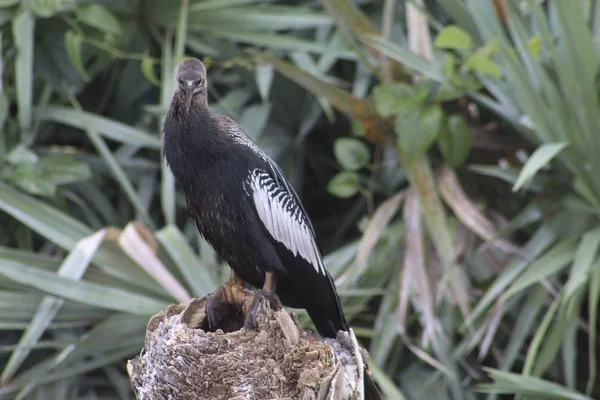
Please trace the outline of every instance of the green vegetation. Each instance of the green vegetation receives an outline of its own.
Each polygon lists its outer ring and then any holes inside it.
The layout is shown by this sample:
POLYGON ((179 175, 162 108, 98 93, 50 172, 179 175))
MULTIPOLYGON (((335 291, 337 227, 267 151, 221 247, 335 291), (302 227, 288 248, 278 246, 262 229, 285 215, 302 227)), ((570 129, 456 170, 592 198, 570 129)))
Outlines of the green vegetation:
POLYGON ((354 330, 369 350, 374 377, 389 399, 497 399, 501 393, 521 398, 598 399, 598 306, 600 299, 600 135, 597 37, 600 30, 600 1, 368 0, 279 1, 253 0, 101 0, 0 0, 0 332, 1 398, 75 399, 108 396, 132 399, 124 362, 140 351, 148 318, 169 304, 209 293, 228 277, 228 272, 188 220, 182 195, 160 155, 160 125, 175 86, 174 69, 185 56, 198 56, 209 65, 211 106, 238 121, 255 141, 277 160, 297 188, 313 221, 354 330))

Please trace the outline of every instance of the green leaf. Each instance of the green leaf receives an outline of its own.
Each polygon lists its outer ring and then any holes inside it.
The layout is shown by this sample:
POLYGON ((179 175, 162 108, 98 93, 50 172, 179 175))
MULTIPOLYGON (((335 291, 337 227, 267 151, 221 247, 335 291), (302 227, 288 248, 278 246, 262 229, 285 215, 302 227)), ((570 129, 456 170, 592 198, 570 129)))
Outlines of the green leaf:
POLYGON ((152 230, 156 229, 154 221, 150 216, 145 205, 142 201, 138 192, 136 191, 130 178, 125 172, 118 160, 104 140, 86 117, 85 113, 76 98, 68 91, 65 93, 71 102, 83 126, 88 138, 103 159, 112 174, 136 210, 146 226, 152 230))
POLYGON ((49 180, 59 185, 82 181, 89 179, 92 175, 91 170, 87 164, 70 156, 57 154, 58 155, 52 155, 42 158, 38 164, 38 168, 42 170, 44 176, 49 180))
POLYGON ((179 59, 183 58, 185 50, 186 38, 188 30, 189 12, 189 1, 181 1, 179 8, 178 18, 176 26, 174 53, 175 58, 179 59))
POLYGON ((444 119, 444 114, 439 105, 432 105, 422 109, 409 108, 400 111, 396 117, 395 129, 398 136, 398 146, 411 157, 420 155, 426 152, 436 139, 440 133, 444 119))
POLYGON ((207 295, 217 287, 219 283, 207 265, 203 265, 196 255, 179 229, 173 225, 168 225, 156 233, 156 237, 180 270, 182 274, 192 291, 194 296, 198 297, 207 295))
MULTIPOLYGON (((5 94, 6 93, 0 93, 0 129, 3 129, 5 123, 7 119, 9 112, 9 101, 5 94)), ((0 153, 0 158, 4 155, 0 153)))
POLYGON ((444 54, 444 60, 445 72, 448 78, 453 79, 456 75, 456 59, 455 54, 449 51, 445 51, 444 54))
POLYGON ((91 4, 81 5, 75 11, 76 18, 81 22, 97 29, 103 32, 115 35, 122 35, 122 29, 119 20, 107 8, 100 4, 96 3, 91 4))
POLYGON ((255 78, 259 92, 263 102, 267 102, 268 98, 274 76, 274 70, 272 65, 265 64, 261 64, 256 66, 255 73, 255 78))
POLYGON ((190 2, 190 25, 195 28, 210 30, 226 26, 230 29, 243 29, 247 31, 262 30, 285 30, 315 28, 320 26, 327 27, 332 26, 332 19, 324 11, 305 7, 297 7, 291 6, 262 4, 258 7, 250 6, 225 6, 226 0, 219 0, 213 3, 219 4, 219 9, 212 9, 209 13, 204 6, 211 1, 190 2))
POLYGON ((405 48, 379 35, 369 34, 364 34, 361 38, 366 44, 380 52, 383 55, 385 55, 403 64, 407 67, 413 70, 419 74, 424 75, 441 82, 444 81, 443 70, 438 67, 434 62, 429 61, 405 48))
POLYGON ((72 2, 72 0, 68 1, 69 0, 25 0, 24 3, 27 9, 28 9, 38 16, 44 18, 49 17, 53 15, 59 10, 63 3, 72 2))
POLYGON ((386 399, 391 400, 407 400, 403 393, 399 390, 398 386, 393 380, 388 377, 384 371, 380 369, 377 365, 372 362, 368 364, 372 371, 373 377, 379 385, 386 399))
POLYGON ((577 249, 572 268, 571 267, 569 278, 564 288, 564 303, 569 304, 568 311, 569 316, 572 317, 574 311, 571 301, 574 295, 580 291, 589 280, 591 274, 594 268, 600 267, 600 261, 595 263, 600 247, 600 229, 596 229, 583 235, 577 249))
MULTIPOLYGON (((25 150, 10 153, 9 159, 12 163, 21 162, 13 168, 7 168, 2 172, 5 178, 25 191, 32 194, 50 197, 54 196, 58 185, 85 180, 91 177, 91 171, 87 164, 65 155, 53 155, 45 157, 34 163, 30 163, 36 154, 25 150)), ((18 146, 15 150, 19 150, 18 146)))
POLYGON ((374 25, 370 17, 352 0, 324 0, 323 3, 329 14, 346 30, 353 32, 358 35, 362 33, 375 33, 379 31, 374 25))
MULTIPOLYGON (((175 62, 172 52, 172 41, 169 35, 165 35, 161 61, 162 61, 162 69, 161 74, 162 78, 160 96, 160 103, 167 111, 175 88, 175 62)), ((160 190, 161 202, 161 206, 165 220, 167 224, 174 224, 176 212, 175 199, 175 179, 173 174, 167 163, 166 158, 162 157, 160 166, 161 168, 161 185, 160 190)), ((161 129, 164 122, 164 113, 157 124, 157 131, 161 129)))
POLYGON ((157 134, 151 134, 141 129, 92 113, 83 111, 80 113, 69 107, 52 105, 39 107, 35 108, 35 116, 37 121, 52 121, 57 122, 80 129, 84 129, 88 126, 95 130, 103 136, 120 143, 124 143, 154 149, 160 149, 160 139, 157 134))
POLYGON ((71 279, 59 276, 56 274, 15 262, 3 261, 0 265, 0 274, 11 280, 21 284, 36 288, 44 292, 55 296, 106 309, 120 311, 132 314, 151 315, 164 309, 169 304, 165 301, 161 301, 142 295, 117 289, 104 285, 71 279))
POLYGON ((540 52, 541 48, 542 41, 540 37, 537 35, 533 37, 528 41, 527 46, 534 56, 538 56, 540 52))
POLYGON ((287 34, 287 35, 268 32, 250 32, 246 30, 233 30, 220 25, 209 32, 216 37, 262 47, 270 48, 274 50, 297 51, 304 51, 319 54, 327 54, 341 59, 354 60, 358 57, 352 51, 340 48, 331 48, 325 44, 318 43, 318 42, 297 37, 287 34))
POLYGON ((0 0, 0 8, 8 8, 20 3, 21 0, 0 0))
POLYGON ((336 175, 332 179, 329 183, 327 188, 328 192, 335 196, 342 198, 348 198, 354 196, 361 189, 359 177, 355 172, 347 171, 343 171, 336 175))
POLYGON ((154 59, 148 55, 144 55, 144 56, 141 62, 141 70, 143 75, 148 81, 157 86, 160 86, 160 82, 154 71, 154 59))
POLYGON ((29 149, 25 145, 19 144, 8 153, 7 159, 9 163, 14 164, 34 164, 38 162, 38 158, 37 154, 29 149))
POLYGON ((504 300, 534 284, 538 283, 543 279, 549 276, 557 273, 567 266, 574 259, 577 241, 577 238, 569 238, 552 247, 535 261, 529 267, 513 284, 503 295, 504 300))
POLYGON ((548 143, 544 144, 537 149, 536 150, 527 161, 521 171, 517 180, 512 189, 513 192, 515 192, 528 182, 532 180, 538 171, 546 165, 566 147, 570 144, 566 142, 562 142, 558 143, 548 143))
POLYGON ((473 54, 466 57, 465 62, 465 66, 467 70, 474 71, 480 73, 484 75, 489 75, 495 78, 502 78, 502 72, 499 66, 491 59, 490 55, 484 53, 478 52, 473 54))
POLYGON ((468 55, 465 59, 465 68, 470 71, 474 71, 484 75, 489 75, 495 78, 502 78, 502 71, 496 62, 492 60, 491 55, 499 50, 499 45, 498 40, 492 39, 487 45, 479 49, 475 53, 468 55))
POLYGON ((362 118, 361 112, 364 107, 363 105, 364 101, 355 97, 345 90, 321 79, 291 64, 265 53, 253 53, 260 62, 266 63, 272 65, 275 70, 298 84, 317 96, 326 98, 332 105, 353 118, 362 118))
MULTIPOLYGON (((572 317, 568 317, 566 312, 554 312, 546 317, 553 322, 550 328, 547 332, 544 326, 544 321, 539 325, 538 329, 542 329, 539 334, 540 338, 543 338, 543 344, 540 339, 540 344, 539 348, 535 348, 538 335, 537 330, 534 338, 533 343, 529 350, 532 354, 530 359, 534 362, 530 370, 525 369, 528 365, 529 354, 527 355, 525 364, 524 372, 529 375, 538 376, 543 376, 546 371, 557 361, 557 356, 562 346, 563 356, 570 346, 568 335, 572 335, 573 329, 577 330, 577 324, 572 317)), ((565 375, 568 375, 572 369, 571 361, 563 359, 563 366, 565 375)), ((560 298, 556 301, 560 302, 560 298)))
MULTIPOLYGON (((21 337, 17 348, 12 354, 5 368, 2 373, 2 380, 5 381, 11 377, 17 370, 30 352, 29 348, 37 343, 64 303, 64 300, 51 296, 45 296, 39 306, 30 324, 21 337)), ((70 278, 76 280, 80 280, 89 265, 92 257, 98 248, 105 235, 104 229, 96 233, 81 240, 70 253, 58 269, 57 275, 70 278)))
POLYGON ((593 399, 556 383, 534 377, 488 368, 483 368, 490 376, 494 382, 487 384, 482 384, 478 386, 482 391, 490 393, 507 394, 516 394, 525 395, 529 398, 540 398, 572 400, 591 400, 593 399))
POLYGON ((104 348, 113 345, 115 338, 122 337, 128 337, 132 335, 144 334, 146 330, 145 326, 148 321, 143 315, 135 315, 120 313, 114 313, 109 317, 104 319, 93 327, 75 346, 73 350, 68 352, 60 364, 64 365, 68 363, 86 358, 99 348, 104 348))
POLYGON ((398 145, 404 150, 409 153, 415 150, 416 145, 414 145, 415 139, 419 134, 419 126, 420 122, 419 118, 422 110, 414 107, 400 110, 395 117, 395 131, 398 138, 398 145))
POLYGON ((464 162, 468 156, 471 148, 471 136, 467 121, 462 115, 452 115, 447 120, 447 124, 442 130, 437 142, 438 147, 444 158, 445 163, 452 168, 456 168, 464 162))
POLYGON ((511 333, 510 338, 503 353, 504 357, 499 366, 502 370, 509 370, 520 356, 521 352, 530 336, 533 327, 538 325, 538 315, 546 308, 544 307, 549 296, 545 288, 538 286, 528 292, 527 297, 520 307, 519 313, 514 323, 514 328, 511 333))
POLYGON ((27 134, 31 127, 32 117, 32 102, 34 43, 35 18, 28 11, 22 11, 13 20, 12 30, 14 41, 14 45, 17 50, 17 55, 15 58, 15 83, 18 112, 18 121, 23 135, 27 134))
POLYGON ((87 82, 90 78, 85 69, 82 62, 81 49, 81 45, 84 39, 82 35, 79 34, 72 30, 68 30, 65 34, 64 38, 66 51, 72 63, 75 67, 83 79, 87 82))
POLYGON ((357 139, 349 138, 338 138, 334 144, 334 153, 337 160, 344 169, 354 171, 366 166, 370 163, 371 155, 369 149, 365 143, 357 139))
POLYGON ((31 194, 49 197, 53 197, 55 195, 57 186, 55 182, 46 177, 37 165, 23 164, 22 165, 18 165, 13 169, 8 169, 4 171, 4 174, 8 181, 9 181, 26 192, 31 194))
POLYGON ((461 28, 455 25, 448 25, 441 30, 437 36, 434 43, 435 47, 450 49, 457 49, 468 50, 473 48, 473 41, 471 37, 468 32, 461 28))
POLYGON ((374 95, 376 107, 379 114, 386 118, 391 116, 403 109, 410 107, 415 107, 421 104, 427 96, 427 92, 424 88, 418 89, 413 85, 395 82, 390 84, 380 85, 375 88, 374 95))
POLYGON ((590 356, 589 363, 589 375, 586 387, 586 393, 589 394, 593 391, 595 383, 597 383, 597 361, 596 357, 597 339, 597 330, 598 312, 597 312, 600 301, 600 264, 597 262, 594 269, 593 268, 589 286, 588 301, 588 318, 590 330, 588 334, 588 347, 590 356))
MULTIPOLYGON (((548 337, 552 334, 548 332, 553 321, 559 319, 558 309, 560 305, 560 297, 555 297, 551 303, 541 321, 536 326, 535 332, 528 346, 527 351, 523 365, 522 373, 525 375, 531 375, 535 374, 534 369, 536 361, 541 353, 549 354, 543 346, 544 338, 548 337)), ((556 350, 556 347, 550 342, 551 352, 556 350)))
MULTIPOLYGON (((0 182, 0 209, 50 241, 67 250, 73 249, 77 242, 84 237, 93 234, 91 230, 78 219, 33 197, 25 195, 20 191, 0 182)), ((164 294, 164 290, 155 283, 147 274, 142 271, 127 257, 121 251, 105 248, 100 248, 94 258, 95 264, 105 273, 135 285, 139 285, 156 293, 164 294)))

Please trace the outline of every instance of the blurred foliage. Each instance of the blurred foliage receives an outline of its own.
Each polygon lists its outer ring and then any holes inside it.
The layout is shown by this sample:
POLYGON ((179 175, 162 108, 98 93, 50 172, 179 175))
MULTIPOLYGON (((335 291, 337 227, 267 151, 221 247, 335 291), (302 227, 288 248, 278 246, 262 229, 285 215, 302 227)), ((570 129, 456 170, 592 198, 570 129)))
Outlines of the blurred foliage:
MULTIPOLYGON (((84 398, 132 398, 124 362, 141 350, 147 319, 166 305, 209 293, 227 278, 229 272, 188 221, 184 200, 160 154, 160 127, 174 88, 174 68, 187 56, 201 57, 209 67, 211 108, 238 121, 250 136, 279 162, 299 192, 313 221, 352 326, 370 352, 373 374, 388 399, 496 399, 502 393, 524 398, 599 399, 597 364, 598 305, 600 300, 600 209, 598 67, 599 1, 546 0, 338 0, 308 1, 226 0, 24 0, 0 0, 0 330, 1 398, 79 399, 84 398)), ((299 310, 300 319, 310 328, 310 320, 299 310)))

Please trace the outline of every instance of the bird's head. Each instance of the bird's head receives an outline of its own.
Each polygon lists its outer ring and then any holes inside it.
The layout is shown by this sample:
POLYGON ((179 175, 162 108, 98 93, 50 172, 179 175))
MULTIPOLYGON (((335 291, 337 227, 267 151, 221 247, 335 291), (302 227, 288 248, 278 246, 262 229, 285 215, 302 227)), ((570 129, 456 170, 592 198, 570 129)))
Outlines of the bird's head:
POLYGON ((188 58, 180 65, 177 71, 177 79, 179 87, 184 97, 187 112, 189 109, 191 104, 196 97, 206 97, 207 84, 206 73, 206 69, 203 63, 196 58, 188 58))

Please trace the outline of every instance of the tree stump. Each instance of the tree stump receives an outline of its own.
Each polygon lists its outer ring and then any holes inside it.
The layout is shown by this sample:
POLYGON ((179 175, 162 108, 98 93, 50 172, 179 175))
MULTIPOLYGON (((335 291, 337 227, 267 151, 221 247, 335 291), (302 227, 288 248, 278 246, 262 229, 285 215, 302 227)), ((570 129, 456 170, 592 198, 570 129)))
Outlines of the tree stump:
POLYGON ((363 356, 352 332, 340 332, 335 340, 319 340, 309 332, 301 329, 295 316, 290 316, 281 306, 275 307, 262 297, 256 311, 256 324, 259 329, 244 329, 240 324, 244 319, 232 314, 224 322, 228 332, 218 328, 215 332, 208 331, 206 305, 218 291, 206 297, 192 300, 187 304, 172 305, 151 318, 148 324, 144 350, 127 365, 133 388, 139 400, 176 400, 225 399, 233 400, 256 399, 348 400, 363 398, 363 356))

